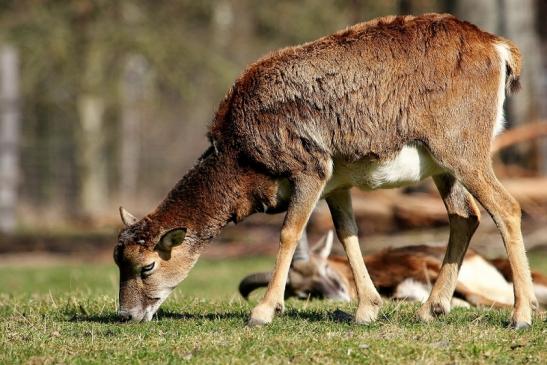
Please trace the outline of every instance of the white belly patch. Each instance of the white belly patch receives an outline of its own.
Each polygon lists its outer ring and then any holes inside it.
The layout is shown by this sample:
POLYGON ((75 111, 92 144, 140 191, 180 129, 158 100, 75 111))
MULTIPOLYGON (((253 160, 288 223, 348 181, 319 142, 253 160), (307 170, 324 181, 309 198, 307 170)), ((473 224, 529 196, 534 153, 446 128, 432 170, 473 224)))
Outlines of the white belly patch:
POLYGON ((397 187, 416 183, 427 177, 441 170, 427 151, 423 147, 411 146, 405 145, 394 159, 388 162, 380 163, 370 171, 369 179, 369 185, 374 188, 397 187))
POLYGON ((443 168, 437 164, 426 148, 420 145, 414 144, 410 144, 404 146, 393 159, 386 161, 361 161, 349 164, 344 162, 334 163, 334 169, 332 178, 327 185, 326 191, 332 191, 340 186, 349 185, 358 187, 365 190, 372 190, 380 188, 392 188, 415 184, 425 178, 443 172, 443 168))

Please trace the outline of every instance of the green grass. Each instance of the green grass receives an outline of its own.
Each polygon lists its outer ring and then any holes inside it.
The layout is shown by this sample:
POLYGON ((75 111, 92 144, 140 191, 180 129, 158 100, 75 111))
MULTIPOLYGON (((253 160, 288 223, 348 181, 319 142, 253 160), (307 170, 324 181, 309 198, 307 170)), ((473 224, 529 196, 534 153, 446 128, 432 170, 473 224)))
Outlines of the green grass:
MULTIPOLYGON (((449 315, 431 324, 418 323, 414 318, 415 304, 387 302, 382 309, 378 322, 370 326, 359 326, 348 321, 344 312, 353 313, 355 304, 342 305, 338 303, 316 301, 308 302, 289 300, 285 314, 277 318, 272 325, 264 328, 246 328, 245 323, 253 303, 245 303, 236 293, 238 281, 245 273, 272 268, 272 260, 267 258, 231 261, 200 261, 189 277, 164 305, 155 321, 140 324, 118 323, 115 318, 117 275, 114 265, 70 265, 50 267, 0 267, 0 363, 212 363, 225 364, 366 363, 373 364, 396 363, 421 363, 425 364, 458 363, 540 364, 547 363, 547 325, 543 317, 537 316, 531 329, 518 332, 507 328, 508 310, 453 310, 449 315)), ((532 258, 533 265, 545 272, 547 268, 547 258, 539 255, 532 258)))

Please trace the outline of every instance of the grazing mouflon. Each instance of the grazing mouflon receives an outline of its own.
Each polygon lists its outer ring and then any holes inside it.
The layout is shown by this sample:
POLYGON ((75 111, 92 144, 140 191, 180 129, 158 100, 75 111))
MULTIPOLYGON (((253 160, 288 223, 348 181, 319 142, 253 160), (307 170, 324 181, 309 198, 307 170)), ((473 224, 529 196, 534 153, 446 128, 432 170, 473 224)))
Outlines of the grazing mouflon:
POLYGON ((491 163, 490 151, 492 138, 503 129, 503 105, 506 92, 517 89, 521 63, 519 51, 511 41, 491 34, 449 15, 430 14, 421 16, 386 17, 355 25, 337 33, 299 46, 282 49, 255 62, 242 73, 218 108, 209 133, 211 146, 152 213, 139 220, 122 210, 122 218, 127 226, 120 233, 114 256, 120 270, 120 316, 135 320, 149 320, 176 285, 185 278, 205 245, 230 221, 237 222, 256 212, 272 213, 286 211, 275 268, 265 296, 251 312, 250 325, 267 324, 284 308, 284 291, 292 256, 312 211, 319 199, 325 198, 331 211, 337 235, 345 248, 354 277, 359 303, 354 320, 359 323, 370 323, 376 319, 382 301, 367 271, 360 251, 349 191, 352 186, 364 189, 388 188, 410 184, 432 176, 446 206, 450 219, 450 236, 442 267, 428 299, 417 313, 424 322, 449 311, 459 268, 471 238, 479 223, 479 213, 475 199, 487 210, 498 226, 506 247, 513 277, 515 300, 512 323, 518 328, 530 326, 533 308, 537 306, 520 229, 520 206, 495 177, 491 163))

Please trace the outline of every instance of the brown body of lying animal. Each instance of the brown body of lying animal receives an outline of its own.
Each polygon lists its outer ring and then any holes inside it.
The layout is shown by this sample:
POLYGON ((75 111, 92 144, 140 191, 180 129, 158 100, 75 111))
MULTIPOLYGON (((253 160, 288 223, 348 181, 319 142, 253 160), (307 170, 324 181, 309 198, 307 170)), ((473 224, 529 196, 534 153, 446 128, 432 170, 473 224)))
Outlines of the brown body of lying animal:
MULTIPOLYGON (((446 247, 420 245, 385 249, 377 253, 365 256, 364 260, 372 280, 381 295, 388 298, 421 302, 425 302, 433 285, 438 277, 446 247)), ((333 234, 330 232, 309 251, 306 236, 301 240, 295 258, 291 264, 285 294, 285 298, 294 297, 302 299, 320 298, 341 301, 349 301, 356 298, 356 290, 352 272, 347 258, 331 255, 333 234)), ((463 259, 451 307, 487 306, 492 307, 512 306, 514 301, 511 270, 507 259, 487 260, 475 251, 470 249, 463 259)), ((252 291, 268 285, 272 275, 267 271, 248 275, 240 282, 239 292, 247 300, 252 291)), ((537 272, 532 272, 536 296, 542 306, 547 306, 547 276, 537 272)))

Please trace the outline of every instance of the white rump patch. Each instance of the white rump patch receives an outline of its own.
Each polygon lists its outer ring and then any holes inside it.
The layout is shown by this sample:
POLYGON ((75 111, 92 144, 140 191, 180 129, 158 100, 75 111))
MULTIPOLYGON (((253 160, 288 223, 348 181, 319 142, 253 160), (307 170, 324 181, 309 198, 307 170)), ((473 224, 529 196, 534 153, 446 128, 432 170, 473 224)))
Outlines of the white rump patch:
POLYGON ((396 299, 400 299, 412 301, 417 301, 423 303, 427 300, 430 291, 428 286, 424 283, 415 280, 411 278, 407 278, 398 285, 395 290, 394 294, 392 298, 396 299))
POLYGON ((477 255, 468 259, 464 259, 458 277, 458 281, 465 285, 471 291, 498 303, 508 305, 512 305, 514 301, 513 290, 511 283, 507 282, 500 272, 492 265, 483 258, 477 255))
POLYGON ((510 52, 506 44, 502 43, 495 43, 494 46, 498 55, 500 59, 500 80, 498 88, 497 103, 496 121, 495 122, 493 134, 495 136, 502 132, 505 127, 505 123, 504 112, 503 108, 505 97, 506 71, 506 66, 511 56, 510 52))

